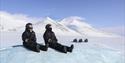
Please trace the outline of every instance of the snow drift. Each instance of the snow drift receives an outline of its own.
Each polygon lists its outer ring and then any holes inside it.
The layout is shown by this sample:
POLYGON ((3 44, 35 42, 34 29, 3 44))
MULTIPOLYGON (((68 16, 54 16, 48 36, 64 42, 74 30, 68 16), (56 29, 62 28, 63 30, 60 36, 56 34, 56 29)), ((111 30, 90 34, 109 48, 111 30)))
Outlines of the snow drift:
POLYGON ((49 48, 47 52, 43 51, 42 51, 39 53, 34 52, 30 51, 29 51, 26 49, 22 47, 17 47, 1 50, 0 52, 1 56, 0 54, 0 59, 1 63, 124 63, 124 57, 119 54, 118 51, 117 51, 110 49, 100 47, 96 47, 93 45, 83 43, 81 44, 75 44, 74 43, 75 47, 72 53, 66 53, 68 54, 58 52, 50 48, 49 48))

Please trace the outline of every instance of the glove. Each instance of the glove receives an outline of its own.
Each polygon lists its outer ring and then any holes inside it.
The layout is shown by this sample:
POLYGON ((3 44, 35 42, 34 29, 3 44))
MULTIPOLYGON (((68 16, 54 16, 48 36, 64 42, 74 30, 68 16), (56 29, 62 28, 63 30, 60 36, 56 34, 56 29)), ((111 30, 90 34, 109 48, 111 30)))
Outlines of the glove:
POLYGON ((28 39, 25 39, 25 42, 28 42, 28 39))
POLYGON ((50 40, 49 38, 48 42, 52 42, 51 38, 50 40))

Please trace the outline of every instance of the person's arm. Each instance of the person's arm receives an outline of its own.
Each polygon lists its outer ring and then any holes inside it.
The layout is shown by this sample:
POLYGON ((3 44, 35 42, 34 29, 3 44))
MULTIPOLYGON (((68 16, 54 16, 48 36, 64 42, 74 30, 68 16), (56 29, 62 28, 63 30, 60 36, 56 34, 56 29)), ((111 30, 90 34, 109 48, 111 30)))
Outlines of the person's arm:
POLYGON ((46 39, 46 34, 45 32, 43 36, 45 44, 49 43, 48 42, 47 37, 46 39))
POLYGON ((35 32, 34 33, 34 40, 32 41, 36 42, 37 40, 35 32))
POLYGON ((54 39, 56 42, 58 41, 56 37, 54 32, 53 31, 54 39))
POLYGON ((28 42, 28 40, 26 32, 23 32, 22 37, 23 42, 28 42))
POLYGON ((49 33, 45 32, 43 36, 44 40, 46 44, 52 41, 51 37, 49 33))

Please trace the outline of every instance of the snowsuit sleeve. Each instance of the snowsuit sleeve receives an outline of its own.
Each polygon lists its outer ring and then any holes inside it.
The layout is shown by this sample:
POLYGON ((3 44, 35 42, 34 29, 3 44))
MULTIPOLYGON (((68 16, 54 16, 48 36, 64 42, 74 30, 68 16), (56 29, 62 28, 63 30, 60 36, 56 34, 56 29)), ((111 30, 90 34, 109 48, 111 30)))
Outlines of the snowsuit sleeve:
POLYGON ((58 41, 56 37, 54 31, 53 33, 53 39, 56 43, 58 41))
POLYGON ((50 37, 50 36, 46 31, 43 36, 45 43, 46 44, 47 44, 50 37))
POLYGON ((33 38, 33 42, 36 42, 37 38, 36 40, 36 35, 34 31, 33 34, 34 32, 33 36, 34 34, 33 38))
POLYGON ((28 37, 26 32, 23 32, 22 37, 23 42, 25 42, 25 41, 28 37))

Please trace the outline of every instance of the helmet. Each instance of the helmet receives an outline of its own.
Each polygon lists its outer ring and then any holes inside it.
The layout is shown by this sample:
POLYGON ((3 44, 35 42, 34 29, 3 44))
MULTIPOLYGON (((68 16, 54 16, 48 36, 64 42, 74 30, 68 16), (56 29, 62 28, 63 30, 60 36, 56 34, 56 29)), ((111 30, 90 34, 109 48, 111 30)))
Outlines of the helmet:
POLYGON ((31 23, 27 23, 25 27, 28 29, 32 29, 33 27, 28 26, 33 24, 31 23))
POLYGON ((48 24, 44 27, 47 29, 49 29, 51 25, 52 24, 48 24))

